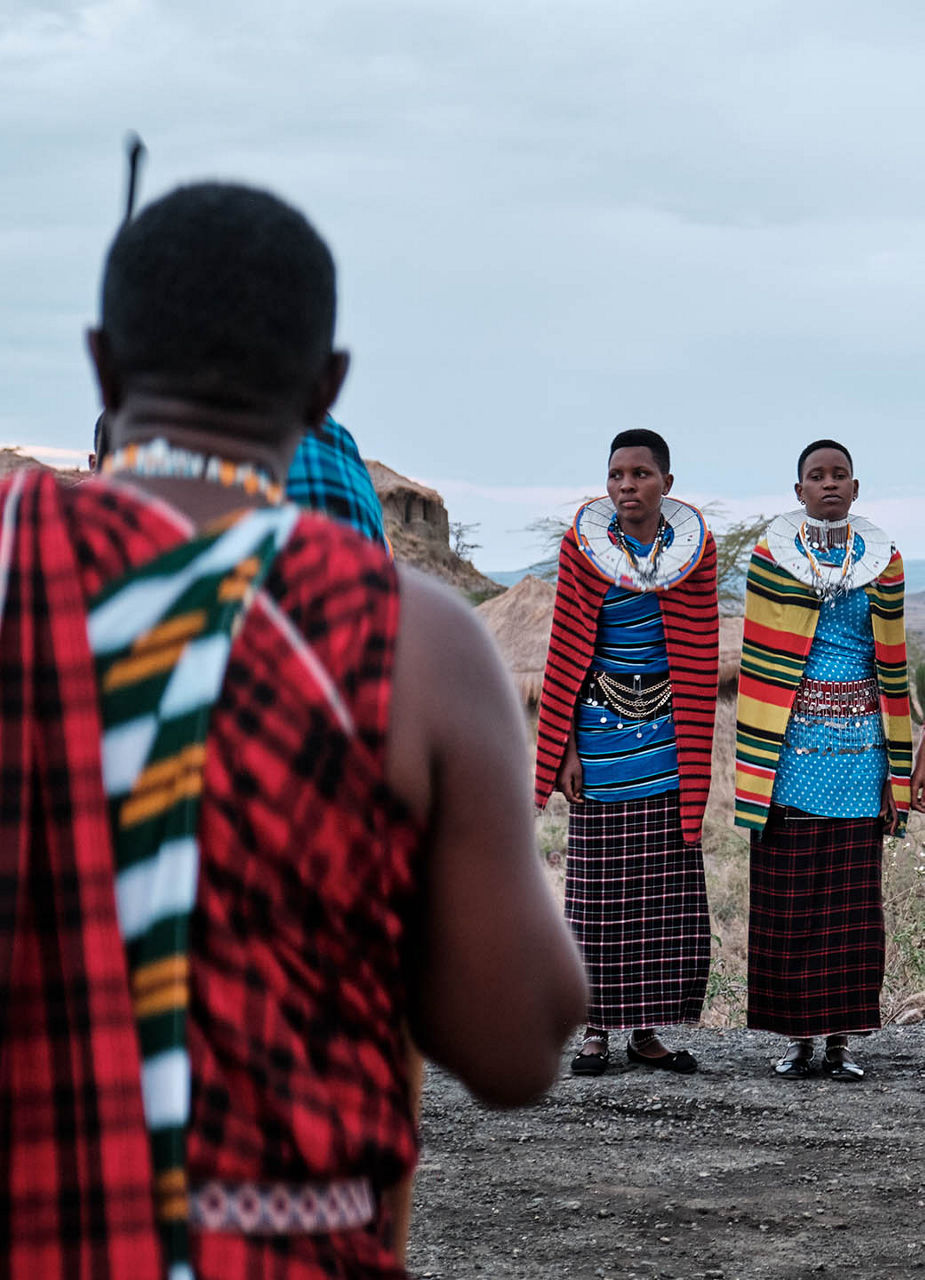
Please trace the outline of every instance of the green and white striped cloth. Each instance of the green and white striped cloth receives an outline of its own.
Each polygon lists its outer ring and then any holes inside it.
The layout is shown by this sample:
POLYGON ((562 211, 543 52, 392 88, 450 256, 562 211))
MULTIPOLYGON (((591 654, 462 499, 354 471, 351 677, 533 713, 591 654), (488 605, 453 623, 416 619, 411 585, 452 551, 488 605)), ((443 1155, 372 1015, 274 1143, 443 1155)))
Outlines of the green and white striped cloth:
POLYGON ((235 629, 298 519, 298 508, 288 505, 257 510, 200 534, 104 590, 91 604, 88 619, 90 643, 96 662, 103 721, 102 763, 115 849, 118 922, 126 947, 142 1060, 142 1092, 153 1157, 155 1208, 162 1235, 167 1280, 193 1280, 189 1257, 185 1134, 190 1112, 190 1070, 186 1034, 189 964, 189 927, 198 878, 198 820, 210 714, 222 687, 235 629))

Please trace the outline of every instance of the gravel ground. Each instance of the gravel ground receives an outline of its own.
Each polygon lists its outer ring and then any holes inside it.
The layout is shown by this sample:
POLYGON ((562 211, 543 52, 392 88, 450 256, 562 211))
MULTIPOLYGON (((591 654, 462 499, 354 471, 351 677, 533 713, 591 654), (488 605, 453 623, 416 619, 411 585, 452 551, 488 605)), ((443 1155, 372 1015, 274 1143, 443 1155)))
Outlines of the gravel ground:
POLYGON ((852 1045, 869 1074, 861 1084, 838 1084, 821 1077, 795 1082, 778 1081, 769 1072, 781 1040, 761 1033, 699 1029, 665 1039, 689 1046, 702 1064, 699 1074, 685 1078, 628 1065, 618 1043, 610 1070, 596 1081, 571 1077, 566 1054, 558 1083, 539 1105, 514 1113, 493 1113, 475 1104, 457 1083, 431 1067, 423 1098, 421 1158, 408 1263, 413 1276, 438 1280, 500 1277, 587 1280, 811 1280, 815 1277, 925 1277, 925 1026, 891 1028, 852 1045))

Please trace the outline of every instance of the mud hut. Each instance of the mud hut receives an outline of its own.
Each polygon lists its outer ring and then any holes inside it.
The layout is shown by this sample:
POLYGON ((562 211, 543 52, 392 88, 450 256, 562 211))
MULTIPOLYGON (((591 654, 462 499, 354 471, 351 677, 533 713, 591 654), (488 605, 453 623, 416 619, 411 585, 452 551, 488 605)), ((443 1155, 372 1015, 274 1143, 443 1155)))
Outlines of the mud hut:
POLYGON ((384 520, 390 536, 397 530, 442 544, 449 544, 449 522, 443 499, 438 492, 395 472, 377 460, 367 460, 366 464, 382 507, 384 520))
POLYGON ((476 611, 491 631, 525 704, 529 707, 535 707, 539 700, 551 629, 555 591, 553 584, 532 575, 528 575, 503 594, 480 605, 476 611))

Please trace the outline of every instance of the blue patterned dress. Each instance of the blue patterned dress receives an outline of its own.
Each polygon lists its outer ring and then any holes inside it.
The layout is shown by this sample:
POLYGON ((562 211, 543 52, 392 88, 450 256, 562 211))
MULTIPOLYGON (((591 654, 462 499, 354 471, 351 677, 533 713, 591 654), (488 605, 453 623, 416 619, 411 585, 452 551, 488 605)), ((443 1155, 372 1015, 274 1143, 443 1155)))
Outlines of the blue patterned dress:
MULTIPOLYGON (((583 770, 583 797, 607 803, 640 799, 679 788, 677 751, 671 711, 647 722, 626 721, 603 703, 583 698, 578 703, 576 718, 576 743, 583 770)), ((593 668, 613 674, 622 684, 631 685, 634 674, 668 677, 668 659, 660 608, 655 593, 632 592, 614 586, 609 590, 600 610, 593 668)))
MULTIPOLYGON (((794 712, 788 724, 774 785, 773 802, 821 817, 856 818, 875 817, 880 813, 882 790, 888 771, 885 737, 881 713, 821 718, 794 712)), ((804 675, 807 680, 831 682, 853 682, 876 678, 869 598, 863 588, 857 588, 822 606, 804 675)), ((817 553, 839 564, 845 551, 835 547, 828 553, 817 553)))

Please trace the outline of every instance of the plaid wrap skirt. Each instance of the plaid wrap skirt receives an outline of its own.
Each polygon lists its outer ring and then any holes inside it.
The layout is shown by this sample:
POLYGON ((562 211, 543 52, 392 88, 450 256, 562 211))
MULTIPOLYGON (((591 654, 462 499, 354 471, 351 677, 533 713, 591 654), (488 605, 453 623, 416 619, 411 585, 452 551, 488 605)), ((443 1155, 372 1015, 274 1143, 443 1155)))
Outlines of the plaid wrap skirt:
POLYGON ((614 803, 587 801, 570 807, 565 913, 581 951, 587 971, 590 991, 588 1026, 606 1031, 699 1021, 708 978, 710 954, 710 927, 701 845, 683 842, 678 794, 676 790, 645 799, 614 803))
POLYGON ((884 925, 881 894, 882 824, 880 818, 817 818, 774 805, 763 833, 752 832, 749 938, 748 1026, 797 1038, 873 1030, 881 1027, 879 997, 884 971, 884 925))

